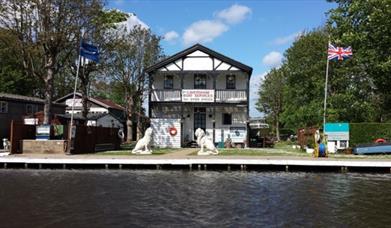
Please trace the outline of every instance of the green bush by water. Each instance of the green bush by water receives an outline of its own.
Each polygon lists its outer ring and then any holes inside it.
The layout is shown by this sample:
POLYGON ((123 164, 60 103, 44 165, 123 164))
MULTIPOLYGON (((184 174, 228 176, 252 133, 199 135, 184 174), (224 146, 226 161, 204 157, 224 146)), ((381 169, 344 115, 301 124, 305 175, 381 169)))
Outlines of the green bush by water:
POLYGON ((383 138, 390 142, 391 138, 391 123, 351 123, 350 126, 350 146, 354 146, 358 144, 372 143, 375 140, 379 138, 383 138))

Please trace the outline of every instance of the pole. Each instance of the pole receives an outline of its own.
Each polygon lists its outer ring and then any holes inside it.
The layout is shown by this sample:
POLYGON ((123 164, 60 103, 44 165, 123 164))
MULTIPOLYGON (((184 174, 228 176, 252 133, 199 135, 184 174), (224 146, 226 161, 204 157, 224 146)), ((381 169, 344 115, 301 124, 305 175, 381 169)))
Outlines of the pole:
POLYGON ((80 53, 78 57, 77 68, 75 80, 73 95, 72 105, 71 114, 70 126, 68 132, 68 142, 67 153, 69 154, 71 153, 71 149, 72 131, 73 125, 74 113, 75 99, 77 87, 78 77, 80 65, 81 59, 80 53))
MULTIPOLYGON (((329 65, 329 61, 328 56, 327 54, 327 58, 326 73, 325 81, 324 96, 324 106, 323 123, 323 131, 325 131, 326 117, 327 100, 327 93, 328 77, 329 65)), ((330 44, 330 41, 329 42, 330 44)))

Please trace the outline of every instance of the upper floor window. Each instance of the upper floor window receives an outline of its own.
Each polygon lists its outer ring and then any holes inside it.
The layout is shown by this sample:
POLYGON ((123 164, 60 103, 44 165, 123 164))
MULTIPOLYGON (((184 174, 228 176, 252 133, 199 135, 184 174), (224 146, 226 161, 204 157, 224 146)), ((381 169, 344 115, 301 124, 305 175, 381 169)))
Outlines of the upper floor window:
POLYGON ((37 110, 37 106, 32 104, 26 104, 26 114, 34 114, 37 110))
POLYGON ((194 77, 194 89, 206 89, 206 74, 195 74, 194 77))
POLYGON ((166 75, 164 78, 164 89, 173 89, 173 75, 166 75))
POLYGON ((8 111, 8 102, 2 101, 0 101, 0 113, 7 113, 8 111))
POLYGON ((236 80, 235 75, 226 75, 226 89, 236 89, 236 80))

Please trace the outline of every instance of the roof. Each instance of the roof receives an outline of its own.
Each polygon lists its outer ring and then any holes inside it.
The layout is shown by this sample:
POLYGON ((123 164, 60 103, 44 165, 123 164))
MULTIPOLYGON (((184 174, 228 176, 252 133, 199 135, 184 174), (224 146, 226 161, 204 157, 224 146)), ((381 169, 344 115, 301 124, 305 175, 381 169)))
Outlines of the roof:
MULTIPOLYGON (((87 115, 87 119, 90 120, 97 120, 107 115, 110 115, 114 117, 115 118, 114 116, 108 113, 88 113, 87 115)), ((81 113, 77 113, 73 115, 73 118, 76 120, 84 120, 84 118, 81 113)), ((65 114, 59 114, 56 116, 61 117, 66 119, 70 119, 71 118, 71 114, 67 114, 69 113, 65 114)))
MULTIPOLYGON (((45 100, 43 99, 21 95, 15 94, 4 93, 0 93, 0 99, 5 99, 19 101, 28 102, 39 103, 44 104, 45 100)), ((63 106, 63 104, 60 104, 56 102, 53 102, 53 105, 59 105, 63 106)))
MULTIPOLYGON (((125 111, 125 108, 121 106, 110 100, 101 98, 88 97, 88 99, 89 101, 106 108, 116 109, 118 110, 125 111)), ((73 97, 73 93, 70 93, 56 100, 56 102, 61 102, 65 101, 65 99, 72 97, 73 97)), ((82 94, 78 92, 76 92, 76 96, 78 97, 82 97, 82 94)))
POLYGON ((234 66, 246 72, 250 75, 251 75, 253 69, 250 67, 246 65, 228 57, 224 55, 210 49, 200 44, 196 44, 182 51, 177 53, 170 57, 158 63, 147 68, 145 72, 150 73, 168 64, 184 57, 194 52, 195 51, 199 50, 221 60, 234 66))

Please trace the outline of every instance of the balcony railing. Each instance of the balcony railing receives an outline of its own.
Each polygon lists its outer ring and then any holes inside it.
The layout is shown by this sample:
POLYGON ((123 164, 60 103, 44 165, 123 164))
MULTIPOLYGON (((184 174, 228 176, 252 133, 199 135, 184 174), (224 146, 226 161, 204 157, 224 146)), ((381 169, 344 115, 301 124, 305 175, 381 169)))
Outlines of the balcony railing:
POLYGON ((243 102, 247 101, 247 94, 246 90, 216 90, 216 102, 228 103, 243 102))
MULTIPOLYGON (((247 91, 245 90, 216 90, 213 94, 215 102, 224 103, 233 103, 246 102, 247 100, 247 91)), ((158 89, 156 90, 152 90, 151 95, 151 101, 156 102, 181 102, 182 100, 182 90, 178 89, 162 90, 158 89)), ((188 92, 192 90, 187 89, 186 91, 188 95, 188 92)), ((189 99, 185 100, 183 101, 185 102, 189 102, 191 101, 186 101, 189 99)), ((206 95, 210 96, 211 92, 206 95)), ((207 90, 210 91, 212 90, 207 90)))
POLYGON ((181 90, 153 90, 151 94, 151 101, 160 101, 164 102, 175 101, 181 101, 181 90))

